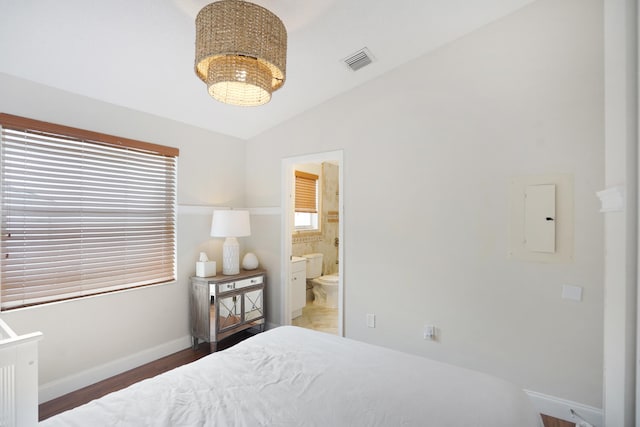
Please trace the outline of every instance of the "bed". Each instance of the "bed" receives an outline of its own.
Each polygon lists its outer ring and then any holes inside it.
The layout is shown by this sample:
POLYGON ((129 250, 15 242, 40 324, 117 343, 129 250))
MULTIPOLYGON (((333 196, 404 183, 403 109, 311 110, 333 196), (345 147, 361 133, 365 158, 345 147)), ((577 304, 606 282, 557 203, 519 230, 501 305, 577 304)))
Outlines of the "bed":
POLYGON ((513 384, 485 374, 344 338, 291 326, 282 326, 252 337, 226 350, 212 354, 189 364, 133 385, 41 422, 42 427, 65 426, 305 426, 435 426, 538 427, 542 425, 526 394, 513 384))

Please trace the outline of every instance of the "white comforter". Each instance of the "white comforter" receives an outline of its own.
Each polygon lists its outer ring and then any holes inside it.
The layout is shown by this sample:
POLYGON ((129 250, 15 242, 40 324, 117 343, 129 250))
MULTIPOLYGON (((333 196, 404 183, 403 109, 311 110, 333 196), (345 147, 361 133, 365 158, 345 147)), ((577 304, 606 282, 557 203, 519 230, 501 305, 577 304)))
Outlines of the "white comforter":
POLYGON ((42 426, 354 426, 435 426, 537 427, 541 424, 526 395, 514 385, 487 375, 414 356, 326 334, 293 327, 280 327, 251 338, 231 348, 134 385, 42 422, 42 426))

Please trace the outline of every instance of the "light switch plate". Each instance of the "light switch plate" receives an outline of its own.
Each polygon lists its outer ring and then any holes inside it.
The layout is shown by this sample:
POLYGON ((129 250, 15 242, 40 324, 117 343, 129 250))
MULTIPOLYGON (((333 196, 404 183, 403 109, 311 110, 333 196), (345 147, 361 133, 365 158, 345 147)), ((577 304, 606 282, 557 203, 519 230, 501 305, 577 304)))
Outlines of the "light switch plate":
POLYGON ((568 285, 562 285, 562 298, 564 299, 576 301, 580 302, 582 299, 582 287, 578 286, 568 285))
POLYGON ((367 314, 366 317, 366 322, 368 327, 371 328, 375 328, 375 314, 367 314))
POLYGON ((436 329, 434 325, 424 324, 423 338, 426 340, 435 340, 436 329))

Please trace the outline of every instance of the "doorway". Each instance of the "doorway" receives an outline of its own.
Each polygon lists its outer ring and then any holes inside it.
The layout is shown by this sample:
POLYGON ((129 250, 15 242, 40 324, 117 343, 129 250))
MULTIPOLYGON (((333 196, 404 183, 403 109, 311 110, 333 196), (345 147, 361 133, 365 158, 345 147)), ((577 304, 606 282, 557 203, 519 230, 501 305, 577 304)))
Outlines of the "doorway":
POLYGON ((338 278, 337 301, 337 311, 323 310, 325 306, 324 301, 317 300, 314 308, 312 298, 318 298, 318 292, 309 291, 309 310, 305 310, 305 314, 313 313, 336 313, 337 335, 344 336, 344 298, 345 278, 343 217, 344 185, 343 150, 334 151, 287 158, 282 160, 282 198, 281 205, 282 233, 281 300, 282 306, 281 325, 300 324, 300 311, 293 308, 294 296, 297 291, 292 286, 296 283, 293 279, 292 259, 307 253, 326 253, 322 272, 329 274, 336 274, 338 278), (304 169, 320 171, 317 175, 319 183, 318 198, 318 230, 305 230, 295 226, 295 170, 304 169), (322 202, 321 192, 332 188, 331 194, 325 197, 329 199, 322 202), (322 184, 322 170, 327 171, 327 175, 331 182, 322 184), (293 316, 299 320, 292 321, 293 316), (334 180, 337 175, 337 186, 334 180))

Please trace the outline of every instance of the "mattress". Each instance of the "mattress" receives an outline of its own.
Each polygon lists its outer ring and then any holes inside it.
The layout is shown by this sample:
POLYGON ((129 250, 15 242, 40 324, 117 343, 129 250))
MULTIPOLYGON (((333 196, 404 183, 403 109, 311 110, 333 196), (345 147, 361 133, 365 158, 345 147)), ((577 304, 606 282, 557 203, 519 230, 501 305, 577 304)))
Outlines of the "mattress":
POLYGON ((43 421, 42 426, 360 426, 435 426, 538 427, 542 425, 526 394, 513 384, 485 374, 344 338, 291 326, 283 326, 257 335, 229 348, 139 383, 43 421))

